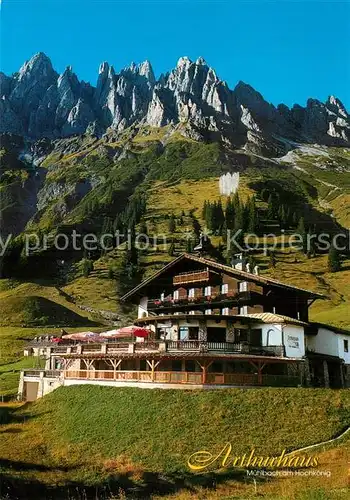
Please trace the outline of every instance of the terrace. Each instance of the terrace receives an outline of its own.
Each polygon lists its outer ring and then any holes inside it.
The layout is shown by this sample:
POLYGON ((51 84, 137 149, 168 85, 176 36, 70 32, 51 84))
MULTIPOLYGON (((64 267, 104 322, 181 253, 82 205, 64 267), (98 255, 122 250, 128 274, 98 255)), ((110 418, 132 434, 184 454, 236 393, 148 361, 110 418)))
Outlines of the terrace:
POLYGON ((68 370, 64 369, 44 372, 39 370, 25 370, 23 373, 24 380, 28 381, 33 380, 39 380, 45 378, 60 378, 64 386, 64 381, 77 381, 86 380, 90 382, 108 382, 125 383, 174 384, 198 386, 204 385, 237 386, 295 386, 300 384, 300 375, 278 375, 262 374, 263 367, 260 364, 256 373, 227 373, 207 372, 210 362, 202 366, 202 370, 198 372, 180 371, 167 371, 157 370, 157 364, 155 364, 148 370, 97 370, 93 369, 79 370, 68 370))
POLYGON ((136 342, 119 342, 97 343, 90 343, 74 345, 61 345, 51 347, 51 354, 58 356, 62 354, 78 355, 93 354, 114 355, 120 353, 135 353, 139 352, 160 353, 172 352, 217 353, 229 353, 254 354, 283 357, 285 356, 285 351, 284 346, 278 346, 258 347, 249 345, 247 342, 215 342, 195 340, 152 340, 154 341, 136 342))

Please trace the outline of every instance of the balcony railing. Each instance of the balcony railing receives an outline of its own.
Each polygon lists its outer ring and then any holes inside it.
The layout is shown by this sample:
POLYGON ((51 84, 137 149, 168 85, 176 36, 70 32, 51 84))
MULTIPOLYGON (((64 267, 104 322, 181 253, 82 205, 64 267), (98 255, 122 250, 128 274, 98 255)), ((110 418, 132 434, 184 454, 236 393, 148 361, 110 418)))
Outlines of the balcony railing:
POLYGON ((63 371, 59 370, 49 370, 37 369, 29 370, 31 369, 27 370, 24 370, 23 373, 24 377, 33 377, 38 378, 42 377, 49 378, 59 377, 63 371))
POLYGON ((214 273, 213 272, 209 270, 198 270, 200 271, 195 271, 184 273, 179 274, 173 277, 173 284, 176 285, 199 282, 205 282, 209 281, 210 277, 210 275, 214 273))
POLYGON ((264 356, 272 356, 285 357, 285 350, 284 346, 266 346, 259 347, 250 345, 246 342, 226 342, 212 341, 190 340, 151 340, 143 342, 124 342, 101 344, 91 344, 78 346, 74 346, 74 351, 71 346, 67 346, 66 351, 61 350, 63 346, 56 352, 57 347, 52 349, 52 354, 58 357, 63 354, 81 355, 88 354, 102 354, 108 356, 116 356, 120 353, 130 352, 131 353, 143 351, 144 352, 165 352, 170 351, 183 352, 209 352, 224 353, 222 352, 233 353, 250 354, 264 356))
POLYGON ((233 303, 242 304, 251 301, 252 296, 250 292, 240 292, 236 290, 231 290, 230 292, 213 295, 198 295, 194 297, 180 297, 176 299, 169 295, 162 300, 157 298, 148 300, 147 306, 148 310, 174 309, 179 307, 192 308, 197 305, 199 306, 208 305, 213 306, 217 305, 223 308, 226 304, 233 303))
POLYGON ((143 371, 131 370, 127 371, 123 370, 68 370, 63 372, 65 379, 108 380, 119 382, 144 382, 170 384, 194 384, 223 385, 254 386, 263 385, 267 386, 271 385, 278 386, 297 386, 300 382, 299 376, 275 375, 267 375, 263 374, 259 381, 258 373, 219 373, 209 372, 204 375, 202 372, 172 371, 143 371))

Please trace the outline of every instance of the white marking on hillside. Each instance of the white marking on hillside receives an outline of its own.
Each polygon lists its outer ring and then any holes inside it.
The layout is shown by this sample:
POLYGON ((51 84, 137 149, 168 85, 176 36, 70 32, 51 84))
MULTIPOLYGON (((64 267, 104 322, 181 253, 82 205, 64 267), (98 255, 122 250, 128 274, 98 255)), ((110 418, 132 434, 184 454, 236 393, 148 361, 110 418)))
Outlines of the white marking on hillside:
POLYGON ((219 180, 219 191, 221 195, 225 195, 228 196, 232 193, 234 193, 237 191, 239 184, 239 172, 230 173, 228 172, 220 177, 219 180))

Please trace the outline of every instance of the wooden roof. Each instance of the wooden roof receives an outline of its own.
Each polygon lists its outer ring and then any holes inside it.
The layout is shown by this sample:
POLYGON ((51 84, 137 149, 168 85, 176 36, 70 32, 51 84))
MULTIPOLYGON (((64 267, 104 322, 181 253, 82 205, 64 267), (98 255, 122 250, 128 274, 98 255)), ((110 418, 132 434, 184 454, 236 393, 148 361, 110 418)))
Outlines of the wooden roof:
POLYGON ((153 316, 148 316, 136 319, 133 323, 140 325, 156 322, 160 323, 169 319, 206 320, 217 320, 215 321, 229 320, 244 323, 260 322, 265 323, 273 323, 284 324, 282 323, 293 324, 302 326, 306 326, 309 324, 300 320, 286 316, 272 313, 255 313, 243 315, 201 314, 188 314, 185 313, 181 314, 165 314, 161 316, 157 315, 153 316))
POLYGON ((219 263, 215 261, 194 255, 184 253, 163 267, 124 295, 120 300, 124 301, 128 299, 155 280, 160 276, 165 273, 177 264, 184 260, 188 260, 202 264, 207 267, 224 272, 232 276, 254 282, 261 285, 269 285, 291 290, 297 292, 306 294, 311 298, 325 298, 325 296, 296 286, 285 284, 279 281, 244 271, 239 270, 230 266, 219 263))

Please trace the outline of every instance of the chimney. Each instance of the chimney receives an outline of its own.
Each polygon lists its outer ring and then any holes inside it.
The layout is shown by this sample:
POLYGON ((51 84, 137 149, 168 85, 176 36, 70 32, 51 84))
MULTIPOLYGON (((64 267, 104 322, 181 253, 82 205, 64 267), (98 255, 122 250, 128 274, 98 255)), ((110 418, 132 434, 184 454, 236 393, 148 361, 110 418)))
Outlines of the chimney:
POLYGON ((259 268, 257 264, 254 268, 253 273, 257 275, 259 275, 259 268))
POLYGON ((243 254, 244 253, 238 253, 233 256, 231 266, 232 264, 232 267, 238 270, 245 271, 246 267, 246 259, 243 254))

